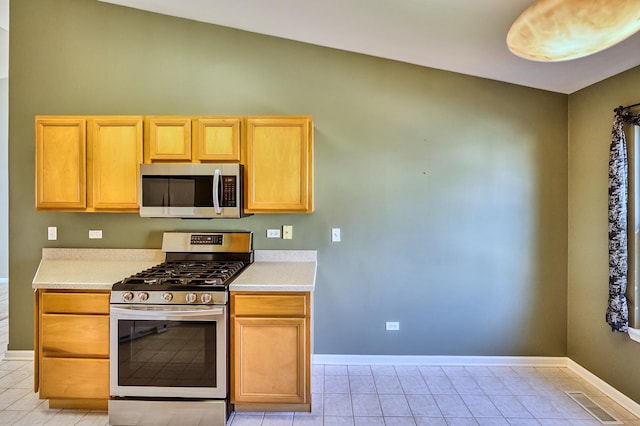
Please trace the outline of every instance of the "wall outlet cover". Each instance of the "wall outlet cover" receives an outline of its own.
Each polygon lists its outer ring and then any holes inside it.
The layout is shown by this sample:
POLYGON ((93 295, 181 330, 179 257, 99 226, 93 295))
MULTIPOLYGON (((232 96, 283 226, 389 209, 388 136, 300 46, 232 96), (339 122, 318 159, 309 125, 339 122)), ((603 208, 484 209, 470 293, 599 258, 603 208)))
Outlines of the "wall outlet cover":
POLYGON ((267 238, 280 238, 280 229, 267 229, 267 238))

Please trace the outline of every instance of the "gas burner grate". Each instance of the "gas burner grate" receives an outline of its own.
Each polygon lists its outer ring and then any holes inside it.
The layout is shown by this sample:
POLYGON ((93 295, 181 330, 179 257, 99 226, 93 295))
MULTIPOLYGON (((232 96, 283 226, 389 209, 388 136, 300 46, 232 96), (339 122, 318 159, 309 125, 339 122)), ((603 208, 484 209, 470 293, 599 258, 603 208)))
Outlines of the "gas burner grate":
POLYGON ((181 260, 175 260, 160 264, 136 274, 122 281, 123 284, 146 285, 151 286, 155 285, 198 286, 221 286, 244 267, 244 263, 239 261, 203 261, 181 260))

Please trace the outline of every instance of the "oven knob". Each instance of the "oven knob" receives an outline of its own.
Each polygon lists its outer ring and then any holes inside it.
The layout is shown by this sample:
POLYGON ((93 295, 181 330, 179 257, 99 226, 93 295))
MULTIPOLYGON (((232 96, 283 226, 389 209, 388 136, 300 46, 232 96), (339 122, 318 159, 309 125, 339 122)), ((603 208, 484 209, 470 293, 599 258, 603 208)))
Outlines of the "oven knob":
POLYGON ((162 300, 166 302, 170 302, 173 298, 173 295, 171 293, 167 292, 166 292, 161 295, 162 300))
POLYGON ((132 301, 134 296, 132 292, 124 292, 122 295, 122 299, 126 302, 128 302, 132 301))
POLYGON ((140 301, 144 302, 148 300, 149 296, 150 295, 146 292, 140 292, 138 296, 140 301))
POLYGON ((187 303, 194 303, 197 299, 197 295, 194 293, 188 293, 185 298, 187 303))
POLYGON ((206 294, 202 294, 201 299, 202 303, 204 303, 206 304, 211 302, 212 298, 211 294, 205 293, 206 294))

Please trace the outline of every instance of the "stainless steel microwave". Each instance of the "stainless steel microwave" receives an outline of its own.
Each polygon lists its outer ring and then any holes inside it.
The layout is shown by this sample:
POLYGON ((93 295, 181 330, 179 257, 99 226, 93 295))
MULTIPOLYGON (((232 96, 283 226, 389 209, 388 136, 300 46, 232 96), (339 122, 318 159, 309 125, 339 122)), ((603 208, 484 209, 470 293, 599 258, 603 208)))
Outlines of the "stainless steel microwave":
POLYGON ((186 163, 153 163, 140 165, 141 191, 140 217, 185 218, 239 218, 243 216, 243 166, 239 164, 186 163))

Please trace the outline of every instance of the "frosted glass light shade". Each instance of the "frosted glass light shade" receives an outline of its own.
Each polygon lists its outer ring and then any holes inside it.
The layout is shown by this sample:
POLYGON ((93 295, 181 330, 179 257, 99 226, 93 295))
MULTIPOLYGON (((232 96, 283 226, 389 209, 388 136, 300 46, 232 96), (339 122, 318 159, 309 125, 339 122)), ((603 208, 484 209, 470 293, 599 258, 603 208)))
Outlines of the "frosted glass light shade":
POLYGON ((562 61, 583 57, 605 49, 624 40, 640 30, 640 0, 538 0, 521 14, 512 25, 507 36, 507 44, 512 53, 527 59, 542 61, 562 61))

